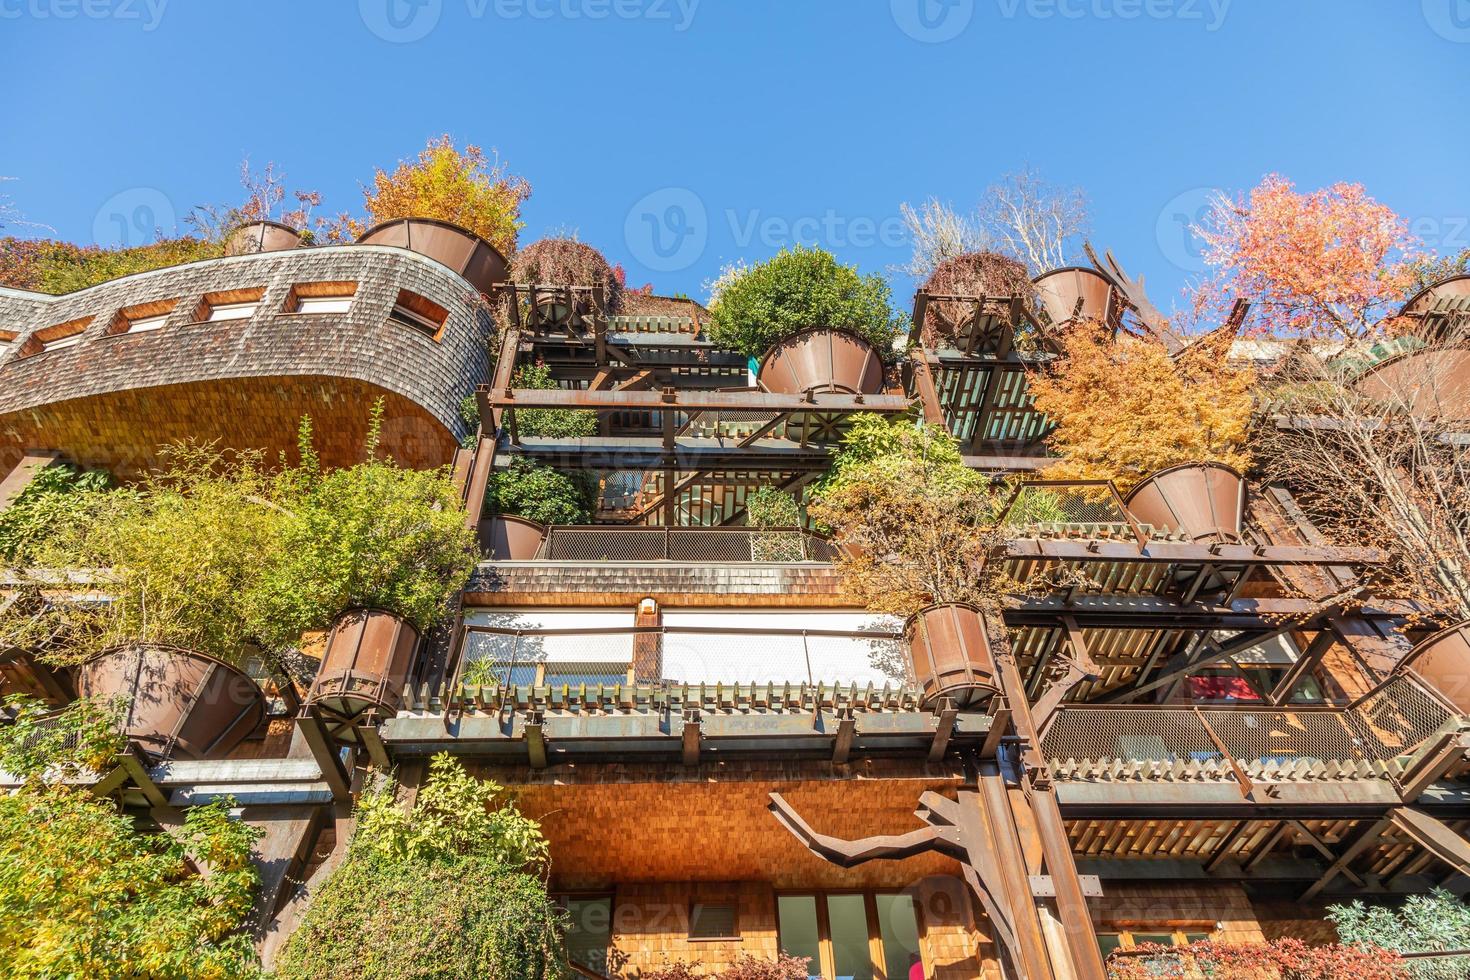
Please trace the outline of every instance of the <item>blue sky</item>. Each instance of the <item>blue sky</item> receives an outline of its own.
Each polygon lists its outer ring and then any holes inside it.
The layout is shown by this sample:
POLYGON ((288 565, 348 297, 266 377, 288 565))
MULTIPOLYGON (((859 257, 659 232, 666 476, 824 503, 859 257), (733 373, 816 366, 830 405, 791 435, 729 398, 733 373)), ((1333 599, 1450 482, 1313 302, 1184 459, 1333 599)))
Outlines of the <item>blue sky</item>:
MULTIPOLYGON (((77 241, 131 239, 205 201, 235 202, 239 160, 276 161, 297 185, 324 191, 330 211, 358 207, 360 182, 443 132, 493 148, 534 185, 525 239, 568 226, 628 268, 630 282, 697 295, 726 261, 760 259, 797 239, 825 246, 867 271, 884 272, 909 251, 895 230, 899 204, 933 195, 968 209, 1000 175, 1029 162, 1053 182, 1084 186, 1092 204, 1094 241, 1146 276, 1155 302, 1167 308, 1199 265, 1181 227, 1211 188, 1245 189, 1273 170, 1308 188, 1350 179, 1409 218, 1436 246, 1470 248, 1470 129, 1462 121, 1470 83, 1470 0, 331 0, 0 0, 0 54, 12 80, 0 145, 1 187, 25 216, 77 241)), ((897 278, 900 306, 913 286, 897 278)))

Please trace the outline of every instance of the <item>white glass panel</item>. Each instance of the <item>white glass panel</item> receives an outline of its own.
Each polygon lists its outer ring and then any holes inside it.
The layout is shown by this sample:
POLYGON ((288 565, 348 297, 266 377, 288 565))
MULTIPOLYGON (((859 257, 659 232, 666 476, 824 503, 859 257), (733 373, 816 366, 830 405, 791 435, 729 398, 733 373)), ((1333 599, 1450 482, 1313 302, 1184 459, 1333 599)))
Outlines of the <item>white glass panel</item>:
POLYGON ((917 918, 912 895, 875 895, 875 901, 885 964, 885 976, 890 980, 924 980, 919 944, 917 918))
POLYGON ((231 320, 246 319, 252 317, 258 307, 258 302, 251 302, 247 303, 224 304, 211 307, 206 322, 214 322, 231 320))
POLYGON ((827 899, 827 909, 836 980, 873 980, 873 967, 869 941, 868 923, 864 897, 860 895, 830 895, 827 899))
POLYGON ((161 328, 168 319, 169 314, 140 318, 129 321, 128 332, 135 333, 152 331, 161 328))
POLYGON ((778 897, 778 921, 781 951, 786 955, 808 959, 807 970, 810 980, 821 980, 821 965, 819 949, 819 934, 816 897, 807 895, 778 897))
POLYGON ((44 343, 43 350, 50 351, 63 349, 75 346, 81 342, 83 334, 79 333, 60 338, 44 343))
POLYGON ((678 683, 837 684, 896 688, 904 684, 905 668, 901 649, 897 641, 865 637, 762 634, 761 630, 887 630, 896 628, 898 621, 849 610, 754 611, 750 610, 666 611, 663 624, 671 630, 664 638, 664 677, 678 683), (716 628, 716 633, 679 633, 677 627, 716 628))
POLYGON ((339 296, 337 297, 304 297, 299 300, 296 313, 343 313, 348 311, 352 302, 352 296, 339 296))

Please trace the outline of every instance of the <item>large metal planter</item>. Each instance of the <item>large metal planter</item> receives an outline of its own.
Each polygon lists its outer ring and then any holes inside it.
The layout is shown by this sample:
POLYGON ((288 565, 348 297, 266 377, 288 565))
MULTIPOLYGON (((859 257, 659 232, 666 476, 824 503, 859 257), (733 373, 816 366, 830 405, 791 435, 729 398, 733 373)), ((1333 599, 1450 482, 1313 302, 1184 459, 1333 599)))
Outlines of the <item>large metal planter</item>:
POLYGON ((159 645, 137 644, 107 650, 82 665, 77 676, 77 693, 84 698, 124 698, 127 702, 123 731, 132 739, 160 757, 183 757, 197 760, 226 755, 266 720, 266 697, 253 680, 236 667, 200 652, 159 645))
POLYGON ((353 744, 360 739, 359 729, 364 725, 375 725, 396 715, 419 642, 419 632, 403 618, 382 610, 351 610, 339 616, 329 631, 321 667, 307 698, 307 706, 321 715, 329 732, 336 740, 353 744))
POLYGON ((1460 274, 1438 281, 1423 289, 1412 297, 1401 310, 1400 316, 1419 317, 1428 312, 1441 300, 1453 297, 1470 296, 1470 274, 1460 274))
POLYGON ((1110 280, 1094 270, 1081 267, 1069 267, 1048 272, 1034 280, 1034 286, 1043 310, 1054 327, 1076 320, 1091 320, 1112 324, 1118 300, 1110 280))
POLYGON ((259 221, 241 227, 232 233, 226 241, 225 250, 226 254, 232 256, 295 249, 301 245, 300 233, 289 226, 274 221, 259 221))
POLYGON ((447 222, 426 218, 406 218, 387 222, 372 228, 359 238, 358 244, 389 246, 405 248, 433 259, 459 274, 481 293, 489 294, 507 280, 509 265, 506 259, 493 245, 469 231, 447 222))
POLYGON ((945 604, 931 606, 915 614, 905 624, 905 640, 921 695, 921 706, 926 709, 933 707, 942 697, 952 699, 961 710, 980 708, 989 702, 999 691, 995 664, 989 642, 983 613, 976 607, 966 604, 945 604))
POLYGON ((62 707, 72 699, 71 685, 65 674, 51 669, 28 651, 16 649, 7 651, 0 648, 0 702, 12 696, 25 696, 39 699, 56 708, 62 707))
POLYGON ((506 561, 519 561, 536 559, 547 537, 547 528, 536 522, 515 516, 497 516, 481 522, 479 530, 481 548, 485 555, 492 559, 506 561))
POLYGON ((1131 490, 1123 503, 1137 521, 1184 536, 1193 542, 1238 542, 1241 537, 1247 497, 1246 483, 1242 475, 1231 467, 1215 463, 1182 464, 1155 472, 1131 490))
POLYGON ((758 370, 758 381, 769 392, 788 394, 825 393, 876 394, 884 389, 884 368, 880 353, 863 338, 844 330, 818 328, 802 331, 772 347, 764 356, 758 370))
POLYGON ((1451 702, 1461 714, 1470 714, 1470 622, 1456 625, 1433 635, 1420 643, 1402 660, 1395 670, 1411 673, 1451 702))
POLYGON ((1470 349, 1433 347, 1408 352, 1389 358, 1375 365, 1356 381, 1355 390, 1363 396, 1406 409, 1417 416, 1458 421, 1470 420, 1470 349))

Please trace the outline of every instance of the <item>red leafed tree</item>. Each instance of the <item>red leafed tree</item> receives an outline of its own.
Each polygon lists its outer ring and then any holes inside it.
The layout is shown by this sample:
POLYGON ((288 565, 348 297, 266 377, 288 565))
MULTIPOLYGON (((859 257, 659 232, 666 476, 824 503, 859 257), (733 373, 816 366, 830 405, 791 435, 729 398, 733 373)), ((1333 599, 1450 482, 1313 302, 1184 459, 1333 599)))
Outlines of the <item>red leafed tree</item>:
POLYGON ((1215 272, 1195 293, 1196 316, 1217 323, 1238 297, 1248 299, 1254 304, 1253 334, 1357 341, 1374 335, 1397 309, 1415 283, 1413 264, 1417 244, 1402 217, 1369 196, 1360 184, 1339 183, 1310 193, 1298 193, 1290 181, 1273 173, 1241 200, 1218 197, 1202 223, 1192 230, 1205 241, 1205 258, 1215 272))
POLYGON ((1227 944, 1204 941, 1184 947, 1143 944, 1135 951, 1113 955, 1107 963, 1110 980, 1144 980, 1148 978, 1180 978, 1206 976, 1220 980, 1407 980, 1409 975, 1401 957, 1395 952, 1363 945, 1310 946, 1296 939, 1283 939, 1268 943, 1227 944))

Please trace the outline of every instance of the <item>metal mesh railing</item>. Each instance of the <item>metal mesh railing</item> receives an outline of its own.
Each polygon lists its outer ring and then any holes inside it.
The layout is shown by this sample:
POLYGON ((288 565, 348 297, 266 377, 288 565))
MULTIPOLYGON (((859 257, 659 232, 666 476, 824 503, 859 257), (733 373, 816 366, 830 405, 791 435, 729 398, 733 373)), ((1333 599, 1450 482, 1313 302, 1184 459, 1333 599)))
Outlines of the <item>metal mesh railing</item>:
MULTIPOLYGON (((694 437, 742 440, 762 431, 779 417, 779 413, 766 411, 708 410, 690 414, 678 434, 694 437)), ((771 435, 780 435, 778 431, 771 435)))
POLYGON ((1284 781, 1331 778, 1383 778, 1395 769, 1399 761, 1455 720, 1455 716, 1409 677, 1399 677, 1357 704, 1341 709, 1064 708, 1044 738, 1043 750, 1059 779, 1189 778, 1229 780, 1235 778, 1235 765, 1252 778, 1284 781))
POLYGON ((1005 526, 1047 537, 1116 538, 1136 540, 1150 532, 1135 523, 1125 508, 1113 485, 1107 481, 1043 482, 1021 484, 1009 503, 1003 519, 1005 526))
POLYGON ((591 527, 554 527, 549 530, 542 554, 543 559, 559 561, 622 562, 670 561, 692 563, 780 563, 831 562, 836 558, 837 548, 827 538, 797 529, 591 527))

